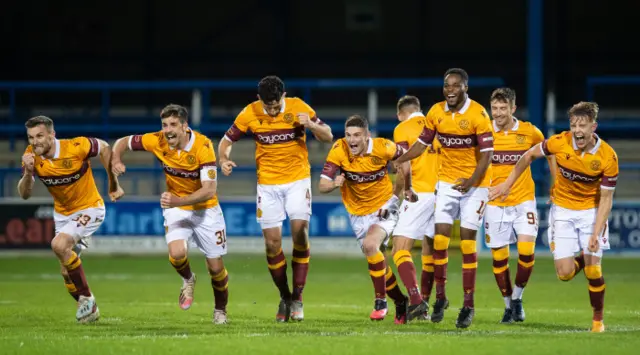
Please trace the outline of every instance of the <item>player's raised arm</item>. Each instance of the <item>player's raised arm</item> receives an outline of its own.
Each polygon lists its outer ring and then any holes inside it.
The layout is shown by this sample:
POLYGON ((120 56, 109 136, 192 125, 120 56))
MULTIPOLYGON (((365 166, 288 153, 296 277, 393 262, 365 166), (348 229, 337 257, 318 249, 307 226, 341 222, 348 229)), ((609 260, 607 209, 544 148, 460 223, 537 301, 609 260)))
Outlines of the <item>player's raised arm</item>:
POLYGON ((233 142, 232 140, 228 139, 226 135, 220 142, 218 148, 218 153, 220 157, 220 163, 221 169, 224 175, 229 176, 232 172, 233 167, 238 167, 230 158, 233 142))
POLYGON ((436 124, 432 114, 433 107, 427 114, 425 121, 425 125, 420 135, 417 140, 403 155, 396 159, 395 163, 400 164, 414 159, 422 155, 428 146, 432 144, 435 138, 437 132, 436 129, 436 124))
POLYGON ((324 166, 322 172, 318 187, 321 193, 329 193, 343 185, 345 181, 345 177, 344 174, 337 174, 340 172, 340 168, 337 164, 327 161, 324 166))
POLYGON ((30 198, 34 184, 34 173, 35 175, 34 158, 35 158, 34 154, 30 152, 26 152, 22 158, 22 169, 23 171, 22 176, 18 183, 18 191, 21 197, 26 200, 30 198))
POLYGON ((407 152, 404 146, 406 145, 402 143, 396 143, 389 141, 386 145, 386 157, 389 161, 393 161, 398 174, 394 187, 394 194, 399 200, 403 196, 411 202, 417 202, 417 196, 412 189, 412 183, 411 162, 407 161, 400 163, 397 162, 398 158, 407 152))
POLYGON ((112 170, 116 177, 126 172, 126 166, 123 164, 122 159, 123 154, 127 151, 152 151, 158 145, 160 137, 163 135, 162 132, 157 132, 153 133, 148 133, 141 135, 132 135, 123 137, 117 140, 112 149, 111 164, 112 170))
POLYGON ((489 200, 493 200, 499 197, 507 198, 508 195, 512 186, 522 174, 531 164, 535 160, 544 157, 547 153, 542 152, 547 148, 543 148, 547 143, 546 139, 543 143, 539 143, 528 150, 518 161, 506 180, 502 183, 489 188, 489 200))
POLYGON ((307 113, 298 113, 297 115, 301 125, 310 130, 317 140, 326 143, 330 143, 333 141, 333 137, 332 132, 330 126, 326 124, 315 116, 315 113, 312 117, 307 113))
POLYGON ((218 148, 219 164, 224 175, 229 176, 232 172, 233 168, 238 166, 231 160, 230 156, 233 144, 241 138, 249 129, 248 122, 251 118, 247 114, 248 110, 246 107, 236 118, 233 124, 226 132, 224 136, 220 141, 218 148))
POLYGON ((133 136, 126 136, 116 140, 112 149, 111 160, 111 169, 114 175, 117 176, 124 174, 126 171, 126 167, 122 161, 122 157, 125 152, 132 149, 130 143, 133 136))
POLYGON ((420 156, 427 148, 427 146, 433 142, 435 135, 435 131, 426 127, 425 127, 419 137, 417 141, 411 146, 409 150, 396 159, 395 164, 399 165, 414 159, 420 156))
POLYGON ((112 166, 112 149, 109 144, 105 141, 100 139, 92 138, 96 140, 99 147, 99 151, 98 154, 101 162, 105 169, 107 174, 108 184, 108 193, 110 198, 113 203, 124 196, 124 191, 119 184, 117 176, 113 171, 112 166))
MULTIPOLYGON (((546 157, 549 168, 550 173, 549 190, 549 194, 550 198, 547 202, 547 204, 551 203, 552 190, 554 185, 557 169, 556 160, 555 155, 549 155, 546 157)), ((532 125, 533 129, 533 133, 532 146, 534 146, 540 143, 544 142, 545 139, 543 134, 537 127, 532 125)))
POLYGON ((340 142, 336 142, 332 147, 328 155, 322 171, 318 186, 321 193, 329 193, 343 185, 345 181, 345 177, 344 173, 341 173, 341 149, 340 142))
POLYGON ((413 192, 412 187, 412 179, 411 166, 410 162, 404 162, 404 163, 396 165, 396 167, 398 174, 396 181, 394 190, 394 194, 399 198, 401 197, 401 194, 408 200, 411 202, 417 202, 417 195, 413 192))
POLYGON ((333 135, 330 126, 326 124, 321 120, 317 116, 315 111, 307 104, 304 101, 300 100, 301 103, 304 108, 303 112, 300 112, 296 114, 299 123, 307 129, 309 129, 316 139, 324 143, 332 143, 333 139, 333 135))

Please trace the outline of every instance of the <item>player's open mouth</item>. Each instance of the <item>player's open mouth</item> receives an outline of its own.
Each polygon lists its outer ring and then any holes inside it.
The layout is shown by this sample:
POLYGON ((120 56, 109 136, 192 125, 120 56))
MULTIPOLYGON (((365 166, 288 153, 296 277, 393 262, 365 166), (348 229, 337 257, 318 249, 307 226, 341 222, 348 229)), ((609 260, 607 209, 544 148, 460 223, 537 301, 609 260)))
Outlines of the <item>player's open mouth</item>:
POLYGON ((171 140, 177 137, 176 136, 175 134, 167 134, 164 136, 168 139, 166 140, 171 140))
POLYGON ((350 144, 349 146, 352 151, 354 152, 358 149, 358 145, 356 144, 350 144))
POLYGON ((574 135, 574 138, 577 144, 581 144, 584 143, 585 139, 585 137, 584 136, 580 136, 574 135))

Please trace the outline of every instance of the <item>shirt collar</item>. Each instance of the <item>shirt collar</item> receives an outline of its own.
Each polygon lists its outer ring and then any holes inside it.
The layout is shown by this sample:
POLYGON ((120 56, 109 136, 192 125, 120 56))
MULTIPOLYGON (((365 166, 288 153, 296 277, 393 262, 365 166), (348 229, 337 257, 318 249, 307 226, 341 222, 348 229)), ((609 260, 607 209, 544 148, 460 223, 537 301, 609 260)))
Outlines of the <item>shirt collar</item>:
POLYGON ((408 120, 414 117, 425 117, 423 113, 419 111, 418 111, 416 112, 415 112, 409 115, 407 119, 408 120))
MULTIPOLYGON (((468 96, 467 98, 464 105, 463 106, 458 112, 460 114, 464 114, 471 104, 471 100, 468 96)), ((450 110, 448 105, 449 104, 445 102, 445 112, 449 112, 450 110)))
MULTIPOLYGON (((58 159, 60 156, 60 142, 58 139, 54 138, 55 151, 52 159, 58 159)), ((48 159, 44 157, 45 156, 41 156, 39 157, 43 160, 44 160, 48 159)))
MULTIPOLYGON (((519 127, 519 120, 515 117, 513 117, 513 119, 515 122, 514 126, 510 129, 513 131, 517 131, 519 127)), ((493 123, 494 131, 497 132, 495 133, 500 132, 500 130, 496 123, 495 119, 494 118, 493 123)))
MULTIPOLYGON (((595 145, 594 146, 588 153, 593 154, 595 154, 598 150, 600 146, 602 141, 597 134, 593 133, 593 135, 597 140, 595 145)), ((574 150, 578 150, 580 148, 578 148, 574 137, 572 133, 572 146, 574 150)))
MULTIPOLYGON (((195 133, 191 128, 187 128, 187 132, 190 136, 189 140, 183 151, 188 152, 191 150, 194 144, 195 140, 195 133)), ((169 147, 171 148, 169 149, 175 149, 173 148, 169 147)))

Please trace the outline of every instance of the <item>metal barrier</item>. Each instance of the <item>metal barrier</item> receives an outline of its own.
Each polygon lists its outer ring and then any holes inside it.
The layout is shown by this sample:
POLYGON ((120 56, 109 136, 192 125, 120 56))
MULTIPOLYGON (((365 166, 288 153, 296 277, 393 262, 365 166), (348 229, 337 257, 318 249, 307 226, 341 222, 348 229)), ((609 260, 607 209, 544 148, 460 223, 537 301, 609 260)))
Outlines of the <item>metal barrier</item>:
MULTIPOLYGON (((595 89, 599 86, 640 86, 640 76, 595 76, 593 77, 588 77, 586 81, 586 101, 595 101, 595 89)), ((598 131, 605 132, 632 138, 634 133, 640 130, 640 117, 634 118, 614 118, 605 119, 598 121, 598 131)), ((547 115, 546 129, 560 131, 569 129, 569 122, 565 119, 557 121, 549 116, 556 115, 548 112, 547 115)), ((555 106, 550 109, 554 110, 555 106)))
MULTIPOLYGON (((57 125, 56 130, 62 133, 86 134, 87 131, 100 133, 102 138, 108 138, 110 133, 121 133, 128 134, 153 131, 157 130, 157 125, 139 125, 113 124, 110 113, 112 93, 118 91, 137 91, 142 90, 155 91, 188 90, 193 92, 193 102, 199 102, 197 109, 201 114, 193 120, 193 127, 204 133, 215 131, 224 132, 228 127, 224 125, 209 123, 214 121, 211 112, 211 90, 236 90, 240 89, 255 90, 257 82, 253 80, 214 80, 210 81, 125 81, 103 82, 0 82, 0 90, 8 90, 9 98, 8 124, 3 127, 4 131, 9 133, 11 151, 15 147, 15 134, 23 134, 24 128, 17 118, 17 93, 31 90, 46 91, 98 91, 101 96, 100 121, 93 124, 67 125, 57 125)), ((398 89, 398 96, 405 95, 407 88, 432 88, 441 87, 443 83, 442 77, 413 79, 409 78, 395 79, 300 79, 286 80, 286 88, 302 90, 302 97, 307 103, 312 103, 312 90, 327 90, 360 89, 368 90, 368 100, 370 127, 374 132, 378 129, 376 117, 377 111, 377 89, 398 89)), ((505 84, 501 78, 491 77, 480 77, 469 80, 474 87, 497 87, 505 84)))
MULTIPOLYGON (((256 89, 256 82, 252 80, 218 80, 216 81, 164 81, 150 82, 134 81, 112 82, 0 82, 0 90, 6 90, 9 94, 9 123, 2 126, 2 131, 9 133, 11 154, 21 154, 14 151, 16 137, 25 135, 23 123, 18 123, 16 98, 19 93, 31 90, 52 91, 98 91, 101 95, 100 121, 93 124, 56 125, 56 131, 67 135, 97 132, 106 138, 112 134, 125 135, 134 133, 154 131, 158 129, 157 124, 148 125, 132 124, 114 124, 110 115, 111 104, 110 100, 112 92, 143 90, 157 91, 170 90, 192 90, 200 96, 199 107, 202 117, 193 127, 204 133, 215 132, 224 132, 229 124, 213 123, 218 117, 211 116, 211 104, 210 99, 212 90, 256 89)), ((287 88, 301 89, 303 93, 302 98, 307 102, 312 103, 312 90, 365 89, 369 94, 369 118, 372 119, 371 125, 372 131, 392 132, 396 125, 395 121, 377 122, 377 89, 396 89, 399 96, 405 95, 407 88, 433 88, 442 86, 442 78, 425 78, 419 79, 299 79, 286 81, 287 88)), ((587 81, 587 98, 592 101, 595 85, 640 85, 640 77, 590 77, 587 81)), ((640 121, 628 120, 614 120, 599 122, 599 131, 630 131, 640 129, 640 121)), ((497 87, 505 84, 501 78, 484 77, 471 79, 471 84, 475 87, 497 87)), ((0 168, 0 196, 4 195, 6 178, 14 174, 20 174, 19 169, 9 168, 0 168)), ((159 176, 161 170, 157 167, 131 167, 128 171, 159 176)), ((540 190, 545 191, 546 178, 544 169, 534 169, 534 178, 541 186, 540 190)), ((620 170, 640 170, 640 163, 621 163, 620 170)), ((327 120, 336 134, 343 131, 342 122, 327 120)), ((568 122, 564 121, 551 124, 556 129, 568 129, 568 122)), ((250 167, 235 169, 240 172, 253 172, 256 168, 250 167)), ((103 169, 94 169, 97 175, 104 174, 103 169)), ((312 166, 313 171, 320 171, 322 166, 312 166)), ((137 189, 138 182, 134 178, 134 195, 137 189)))

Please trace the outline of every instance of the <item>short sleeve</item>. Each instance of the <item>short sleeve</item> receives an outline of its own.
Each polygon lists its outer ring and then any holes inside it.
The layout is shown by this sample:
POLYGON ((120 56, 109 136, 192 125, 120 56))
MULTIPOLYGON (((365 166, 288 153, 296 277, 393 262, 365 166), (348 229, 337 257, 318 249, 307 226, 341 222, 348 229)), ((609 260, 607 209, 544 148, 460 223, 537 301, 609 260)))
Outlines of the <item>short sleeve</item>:
POLYGON ((606 164, 604 168, 602 177, 601 188, 606 189, 615 189, 617 182, 619 172, 619 168, 617 154, 612 150, 611 154, 607 160, 606 164))
POLYGON ((436 134, 437 128, 436 123, 435 110, 438 110, 437 105, 434 105, 428 112, 425 118, 425 125, 417 141, 426 146, 432 144, 436 134))
POLYGON ((400 145, 387 139, 385 139, 383 144, 384 144, 384 155, 385 160, 390 161, 394 160, 401 156, 405 151, 405 149, 400 145))
POLYGON ((201 181, 216 181, 217 177, 216 158, 212 142, 207 138, 198 152, 197 158, 199 166, 200 176, 201 181))
POLYGON ((409 148, 409 141, 407 136, 406 131, 401 125, 398 125, 394 130, 394 135, 393 135, 395 143, 401 146, 406 150, 410 149, 409 148))
POLYGON ((98 139, 89 137, 79 137, 71 140, 71 146, 77 156, 79 156, 82 160, 87 159, 98 156, 100 152, 100 145, 98 139))
POLYGON ((333 180, 340 171, 343 153, 341 147, 341 142, 339 141, 334 144, 327 157, 321 174, 321 178, 324 178, 329 180, 333 180))
POLYGON ((533 129, 532 136, 532 146, 533 146, 544 141, 544 136, 543 134, 536 126, 532 125, 532 131, 533 129))
POLYGON ((546 156, 552 155, 557 153, 561 151, 564 140, 562 135, 558 134, 544 140, 540 145, 542 154, 546 156))
POLYGON ((133 135, 129 137, 128 145, 130 150, 135 151, 152 151, 158 146, 159 142, 162 132, 158 132, 154 133, 149 133, 141 135, 133 135))
POLYGON ((479 116, 475 127, 475 131, 477 142, 480 152, 490 151, 494 151, 493 142, 494 144, 493 136, 493 132, 491 122, 487 113, 485 109, 481 108, 480 116, 479 116))
POLYGON ((326 124, 325 123, 317 117, 316 111, 309 105, 301 99, 297 99, 297 106, 294 112, 295 113, 304 113, 308 114, 311 120, 316 123, 322 125, 326 124))
POLYGON ((224 138, 232 142, 236 142, 248 131, 249 127, 249 123, 251 120, 251 107, 247 105, 240 113, 236 118, 234 122, 230 128, 226 131, 224 138))

